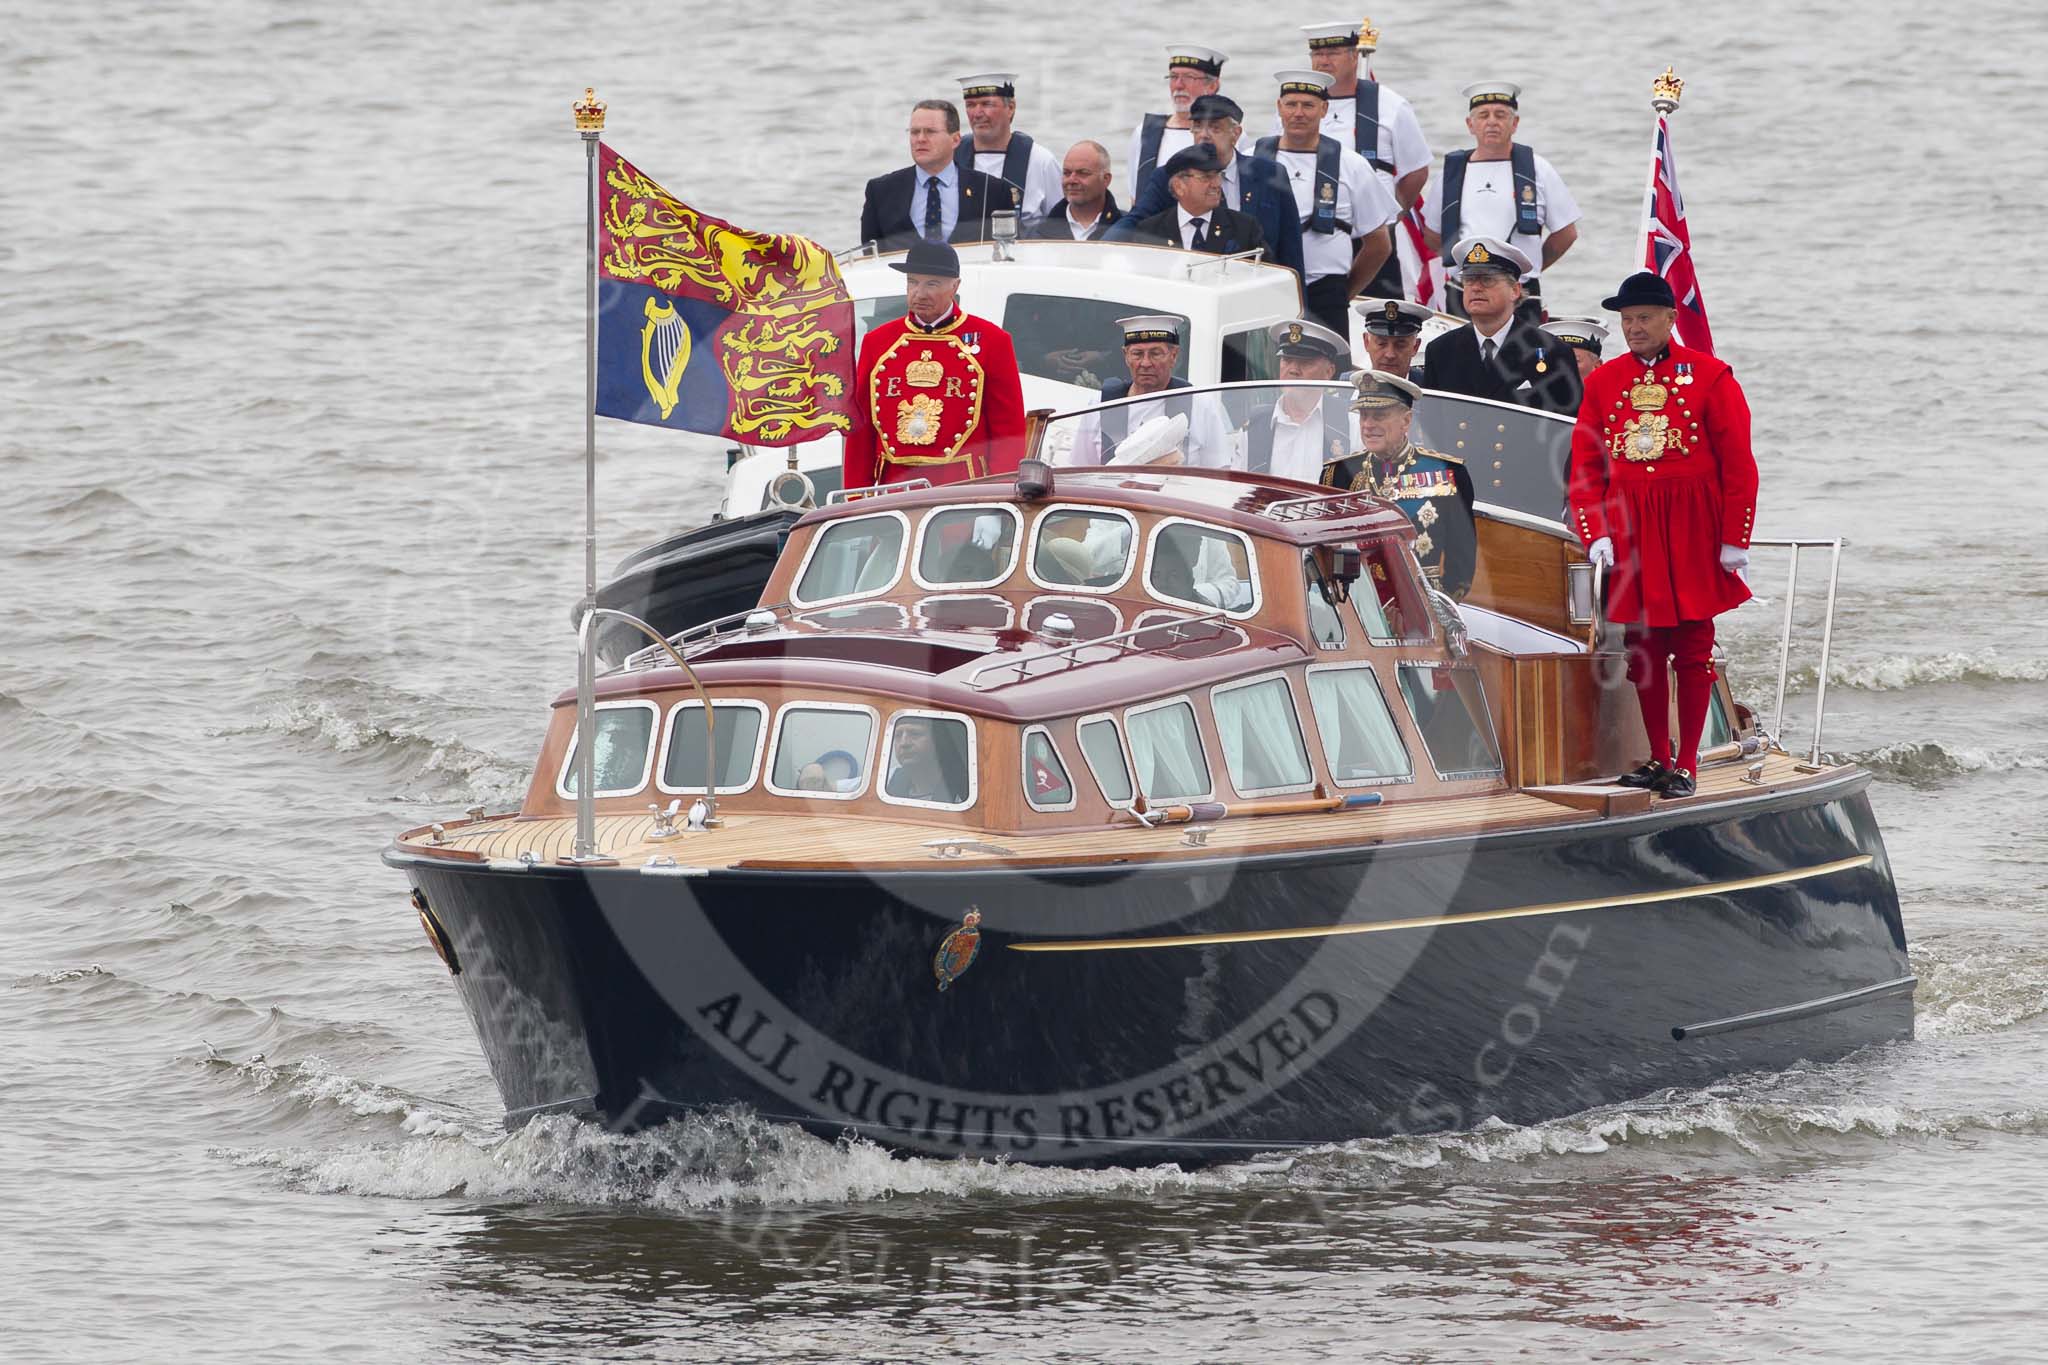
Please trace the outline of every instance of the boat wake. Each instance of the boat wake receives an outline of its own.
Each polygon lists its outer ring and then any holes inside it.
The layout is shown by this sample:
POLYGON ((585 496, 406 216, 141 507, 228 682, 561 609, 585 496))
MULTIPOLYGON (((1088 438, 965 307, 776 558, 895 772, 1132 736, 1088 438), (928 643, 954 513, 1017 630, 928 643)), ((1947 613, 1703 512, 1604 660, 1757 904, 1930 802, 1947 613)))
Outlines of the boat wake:
POLYGON ((1990 774, 2048 769, 2048 752, 2021 750, 1990 751, 1966 747, 1950 748, 1934 742, 1900 742, 1869 750, 1827 755, 1830 762, 1857 763, 1880 776, 1901 781, 1916 787, 1933 787, 1962 778, 1990 774))
MULTIPOLYGON (((1992 649, 1974 652, 1953 651, 1922 655, 1890 655, 1862 662, 1838 660, 1830 665, 1830 686, 1877 692, 1900 691, 1923 686, 1959 683, 2003 683, 2048 681, 2048 659, 2015 659, 1992 649)), ((1808 663, 1791 671, 1789 689, 1801 693, 1814 690, 1818 677, 1814 666, 1808 663)))

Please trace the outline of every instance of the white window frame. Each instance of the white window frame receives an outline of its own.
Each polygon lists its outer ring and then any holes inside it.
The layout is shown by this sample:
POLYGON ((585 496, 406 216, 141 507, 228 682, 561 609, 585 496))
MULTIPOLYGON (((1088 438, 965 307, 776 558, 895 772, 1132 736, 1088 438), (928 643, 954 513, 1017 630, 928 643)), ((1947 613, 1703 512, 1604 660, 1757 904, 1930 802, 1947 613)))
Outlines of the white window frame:
POLYGON ((1074 723, 1077 748, 1089 773, 1105 803, 1114 809, 1131 809, 1139 794, 1134 765, 1122 724, 1116 713, 1104 711, 1087 714, 1077 718, 1074 723), (1097 721, 1109 724, 1118 744, 1119 752, 1125 769, 1126 785, 1132 794, 1130 798, 1119 800, 1110 798, 1084 742, 1081 737, 1082 728, 1097 721))
POLYGON ((1056 739, 1046 725, 1030 725, 1023 730, 1019 740, 1020 782, 1027 805, 1036 812, 1060 812, 1074 810, 1078 802, 1078 785, 1074 780, 1071 766, 1059 749, 1056 739), (1035 798, 1030 786, 1028 748, 1030 740, 1034 734, 1043 736, 1058 762, 1067 781, 1070 798, 1064 803, 1042 803, 1035 798))
POLYGON ((1007 597, 988 593, 939 593, 918 599, 912 606, 922 628, 937 630, 1012 629, 1017 619, 1015 608, 1007 597), (966 601, 999 604, 1004 610, 1004 621, 1001 627, 939 626, 929 620, 924 610, 927 604, 966 601))
POLYGON ((1288 670, 1275 670, 1211 687, 1210 692, 1212 723, 1216 726, 1219 750, 1222 754, 1225 774, 1234 792, 1241 797, 1263 796, 1312 791, 1316 784, 1316 766, 1314 758, 1308 749, 1309 731, 1302 721, 1299 704, 1293 692, 1288 670), (1308 770, 1308 778, 1305 782, 1260 788, 1242 788, 1237 786, 1236 775, 1229 770, 1228 752, 1222 741, 1221 722, 1217 717, 1215 703, 1217 697, 1232 692, 1277 681, 1281 683, 1294 718, 1296 735, 1301 745, 1301 755, 1308 770))
MULTIPOLYGON (((1335 662, 1309 665, 1305 669, 1304 691, 1308 698, 1310 723, 1315 725, 1313 695, 1305 677, 1320 672, 1364 671, 1371 676, 1374 688, 1410 762, 1410 770, 1406 775, 1345 779, 1337 778, 1319 727, 1317 733, 1318 751, 1322 753, 1324 769, 1329 772, 1334 785, 1346 788, 1397 785, 1411 785, 1416 781, 1414 757, 1407 737, 1401 730, 1373 664, 1369 662, 1335 662)), ((1404 696, 1404 711, 1412 716, 1412 710, 1407 709, 1404 696)), ((1427 746, 1418 733, 1417 740, 1427 746)))
POLYGON ((918 531, 916 553, 908 560, 911 577, 916 586, 928 592, 952 592, 997 586, 1007 581, 1015 571, 1024 546, 1024 518, 1013 505, 1005 503, 982 503, 953 505, 935 508, 921 520, 918 531), (927 530, 939 516, 963 512, 985 512, 1005 513, 1012 521, 1015 532, 1010 561, 995 577, 985 580, 954 583, 928 581, 921 575, 920 566, 927 530))
MULTIPOLYGON (((652 773, 662 727, 662 716, 658 704, 646 698, 596 702, 593 707, 592 739, 596 734, 595 714, 602 711, 644 708, 653 713, 646 756, 639 782, 631 788, 600 789, 593 793, 593 799, 635 795, 646 789, 652 773)), ((567 746, 556 784, 556 795, 563 800, 573 802, 578 798, 565 784, 577 757, 577 736, 572 729, 571 741, 567 746)))
POLYGON ((1505 775, 1505 758, 1493 723, 1490 706, 1482 706, 1481 715, 1497 758, 1496 766, 1489 770, 1460 770, 1449 773, 1437 766, 1437 759, 1399 681, 1399 669, 1406 667, 1461 670, 1469 672, 1481 682, 1481 694, 1484 699, 1484 686, 1476 667, 1435 660, 1400 659, 1395 662, 1397 690, 1401 691, 1403 703, 1419 741, 1438 779, 1447 782, 1482 781, 1503 779, 1505 775))
POLYGON ((906 708, 892 711, 882 737, 882 755, 875 769, 885 780, 875 784, 875 792, 881 800, 890 805, 956 812, 972 809, 978 803, 979 789, 978 775, 979 765, 978 736, 973 718, 962 713, 927 709, 906 708), (964 802, 946 803, 892 796, 887 791, 886 780, 893 751, 894 730, 900 720, 917 717, 963 722, 967 729, 967 766, 968 792, 964 802))
MULTIPOLYGON (((736 786, 718 785, 715 795, 742 793, 751 789, 759 778, 761 759, 767 743, 771 713, 766 703, 750 698, 714 698, 712 700, 714 725, 718 708, 749 708, 758 713, 760 720, 746 782, 736 786)), ((655 767, 655 783, 658 791, 672 795, 702 795, 703 788, 695 786, 669 786, 665 780, 667 761, 683 712, 701 710, 703 704, 694 697, 675 702, 669 710, 663 730, 660 752, 661 760, 655 767)), ((694 722, 701 728, 702 721, 694 722)))
POLYGON ((1147 595, 1157 602, 1201 614, 1221 610, 1201 602, 1167 597, 1152 586, 1151 577, 1156 548, 1164 532, 1173 527, 1182 525, 1236 539, 1245 550, 1252 593, 1250 605, 1223 613, 1231 619, 1246 619, 1256 616, 1264 602, 1255 545, 1249 536, 1240 531, 1193 518, 1181 517, 1166 517, 1155 523, 1147 539, 1144 556, 1142 584, 1147 595))
POLYGON ((1173 697, 1125 708, 1120 736, 1125 745, 1127 759, 1130 763, 1131 783, 1135 793, 1144 796, 1148 803, 1159 801, 1178 803, 1210 801, 1215 798, 1215 764, 1211 762, 1200 726, 1199 713, 1190 694, 1180 694, 1173 697), (1131 718, 1179 705, 1186 705, 1193 724, 1209 785, 1203 793, 1156 798, 1145 792, 1137 779, 1133 748, 1129 738, 1128 729, 1131 718))
MULTIPOLYGON (((1114 602, 1067 595, 1044 595, 1033 597, 1024 602, 1017 618, 1019 628, 1031 629, 1029 623, 1033 608, 1049 603, 1068 604, 1108 610, 1112 617, 1112 627, 1106 634, 1121 634, 1124 629, 1124 619, 1121 611, 1114 602)), ((1076 643, 1092 638, 1079 634, 1079 623, 1076 621, 1076 643)))
POLYGON ((889 591, 900 581, 914 539, 908 519, 901 511, 885 510, 856 516, 835 519, 820 526, 813 534, 802 561, 790 582, 790 600, 796 606, 814 608, 879 596, 889 591), (830 532, 862 521, 875 519, 894 519, 901 530, 898 559, 895 571, 886 584, 878 588, 816 599, 803 599, 798 594, 816 553, 830 532))
POLYGON ((773 740, 762 778, 763 786, 772 794, 808 800, 819 799, 849 801, 863 796, 872 782, 875 752, 881 729, 880 714, 875 707, 864 704, 807 700, 791 700, 777 708, 774 718, 773 740), (775 784, 773 776, 782 738, 782 724, 791 710, 862 712, 869 717, 871 724, 867 750, 862 756, 862 785, 852 792, 816 791, 779 787, 775 784))
POLYGON ((1129 583, 1138 563, 1139 526, 1133 514, 1121 508, 1077 503, 1055 503, 1045 507, 1031 523, 1030 549, 1023 557, 1023 566, 1028 581, 1048 593, 1071 597, 1106 596, 1117 592, 1129 583), (1051 583, 1037 577, 1034 565, 1038 540, 1046 520, 1061 512, 1074 512, 1118 518, 1126 522, 1131 534, 1131 552, 1127 558, 1124 574, 1114 583, 1100 588, 1071 584, 1051 583))

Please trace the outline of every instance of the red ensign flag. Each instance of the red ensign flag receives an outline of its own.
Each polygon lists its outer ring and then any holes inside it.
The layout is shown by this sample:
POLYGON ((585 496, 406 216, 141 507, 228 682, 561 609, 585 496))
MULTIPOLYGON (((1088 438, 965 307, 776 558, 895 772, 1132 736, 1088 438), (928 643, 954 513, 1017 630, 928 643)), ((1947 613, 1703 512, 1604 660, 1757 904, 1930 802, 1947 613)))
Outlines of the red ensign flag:
POLYGON ((1681 345, 1713 353, 1711 333, 1695 270, 1682 195, 1679 189, 1667 115, 1658 116, 1650 179, 1645 204, 1645 268, 1654 271, 1671 286, 1677 305, 1676 336, 1681 345))

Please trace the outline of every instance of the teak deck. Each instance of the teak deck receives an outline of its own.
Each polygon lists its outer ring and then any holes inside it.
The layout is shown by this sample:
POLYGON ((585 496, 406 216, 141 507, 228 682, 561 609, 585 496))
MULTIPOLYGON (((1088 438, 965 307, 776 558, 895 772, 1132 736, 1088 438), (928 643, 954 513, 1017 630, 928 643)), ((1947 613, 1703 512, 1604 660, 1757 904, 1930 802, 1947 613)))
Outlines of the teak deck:
MULTIPOLYGON (((1379 807, 1300 815, 1226 818, 1212 823, 1145 828, 1129 817, 1105 829, 1037 834, 987 834, 962 825, 862 818, 808 811, 733 814, 721 828, 652 840, 653 815, 600 815, 595 819, 598 851, 626 867, 644 867, 651 859, 666 858, 687 869, 868 871, 1095 864, 1222 858, 1251 854, 1364 846, 1510 829, 1586 824, 1647 807, 1644 796, 1619 788, 1583 785, 1537 794, 1538 789, 1429 800, 1392 800, 1379 807), (1206 844, 1192 847, 1184 841, 1190 827, 1207 830, 1206 844), (958 852, 942 856, 932 842, 956 841, 958 852)), ((546 865, 566 858, 573 848, 574 818, 506 815, 446 827, 441 844, 433 842, 430 828, 409 831, 397 842, 408 853, 466 861, 518 862, 523 853, 546 865)), ((1765 757, 1761 784, 1745 782, 1746 761, 1706 765, 1699 775, 1699 794, 1675 807, 1779 791, 1829 779, 1847 769, 1808 770, 1794 757, 1775 751, 1765 757)))

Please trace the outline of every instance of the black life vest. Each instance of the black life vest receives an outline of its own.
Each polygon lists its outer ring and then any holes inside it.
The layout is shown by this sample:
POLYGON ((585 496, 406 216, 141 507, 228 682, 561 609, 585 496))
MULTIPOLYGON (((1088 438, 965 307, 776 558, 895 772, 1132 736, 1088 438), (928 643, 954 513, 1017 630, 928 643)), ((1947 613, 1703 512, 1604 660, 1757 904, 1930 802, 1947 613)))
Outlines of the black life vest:
POLYGON ((1395 173, 1395 165, 1380 156, 1379 88, 1375 82, 1359 79, 1354 100, 1355 108, 1353 134, 1354 149, 1377 170, 1391 174, 1395 173))
MULTIPOLYGON (((1032 139, 1024 133, 1013 131, 1003 154, 1004 160, 1000 178, 1009 186, 1012 202, 1010 207, 1021 210, 1031 154, 1034 144, 1032 139)), ((962 172, 976 170, 975 159, 976 155, 971 136, 962 139, 954 154, 954 163, 962 172)))
MULTIPOLYGON (((1105 410, 1099 415, 1102 440, 1101 462, 1107 464, 1129 434, 1131 412, 1135 404, 1126 405, 1105 410)), ((1191 416, 1192 397, 1187 395, 1171 396, 1170 391, 1190 389, 1189 382, 1175 376, 1169 378, 1167 389, 1170 395, 1164 399, 1166 414, 1191 416)), ((1101 399, 1107 402, 1128 396, 1131 382, 1128 378, 1111 379, 1102 386, 1101 399)))
MULTIPOLYGON (((1516 214, 1512 235, 1525 235, 1540 238, 1543 230, 1538 205, 1534 150, 1523 144, 1512 143, 1510 159, 1516 214)), ((1442 261, 1453 265, 1452 251, 1460 236, 1463 184, 1472 148, 1449 152, 1445 159, 1440 226, 1442 261)))
MULTIPOLYGON (((1334 139, 1320 135, 1316 151, 1315 185, 1310 212, 1301 225, 1304 232, 1332 233, 1341 232, 1348 236, 1352 225, 1337 217, 1337 198, 1341 183, 1342 146, 1334 139)), ((1277 135, 1258 139, 1254 154, 1260 158, 1278 163, 1279 141, 1277 135)))

